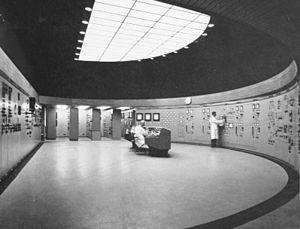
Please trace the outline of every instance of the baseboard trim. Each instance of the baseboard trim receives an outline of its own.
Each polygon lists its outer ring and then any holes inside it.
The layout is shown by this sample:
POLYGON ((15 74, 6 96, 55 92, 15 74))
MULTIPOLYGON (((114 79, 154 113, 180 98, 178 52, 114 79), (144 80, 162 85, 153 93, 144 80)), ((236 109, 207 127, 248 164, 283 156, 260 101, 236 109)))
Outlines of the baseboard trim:
POLYGON ((45 142, 41 142, 32 150, 21 160, 11 169, 9 170, 7 174, 0 178, 0 195, 2 194, 11 183, 17 176, 22 170, 25 166, 35 154, 43 144, 45 142))

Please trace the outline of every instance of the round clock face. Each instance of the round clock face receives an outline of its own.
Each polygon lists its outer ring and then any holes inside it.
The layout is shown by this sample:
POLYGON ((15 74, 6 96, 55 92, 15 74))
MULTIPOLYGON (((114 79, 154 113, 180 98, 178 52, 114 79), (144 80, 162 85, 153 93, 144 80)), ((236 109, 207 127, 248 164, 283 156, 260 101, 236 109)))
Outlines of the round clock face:
POLYGON ((185 99, 185 103, 188 105, 191 104, 192 101, 190 97, 188 97, 185 99))

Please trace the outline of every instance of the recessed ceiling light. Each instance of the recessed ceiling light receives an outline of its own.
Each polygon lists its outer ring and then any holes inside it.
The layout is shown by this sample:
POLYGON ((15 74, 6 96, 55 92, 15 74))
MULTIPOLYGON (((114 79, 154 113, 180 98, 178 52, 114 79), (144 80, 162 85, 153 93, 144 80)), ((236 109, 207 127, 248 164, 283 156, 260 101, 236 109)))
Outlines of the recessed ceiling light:
POLYGON ((211 28, 215 26, 214 24, 208 24, 208 27, 211 28))
POLYGON ((80 31, 80 34, 84 35, 86 33, 84 31, 80 31))
POLYGON ((91 10, 92 12, 92 8, 90 7, 85 7, 85 10, 90 12, 91 10))
POLYGON ((80 105, 76 107, 79 109, 82 110, 89 108, 91 106, 85 105, 80 105))
POLYGON ((111 108, 110 106, 98 106, 97 109, 104 110, 111 108))
POLYGON ((153 60, 155 58, 152 57, 149 59, 153 60))
POLYGON ((117 109, 121 110, 122 111, 131 109, 131 107, 118 107, 117 109))
POLYGON ((83 43, 83 40, 78 40, 79 43, 83 43))
POLYGON ((178 51, 174 51, 173 53, 178 53, 178 51))
POLYGON ((81 54, 78 53, 76 53, 74 54, 79 56, 81 54))
POLYGON ((207 33, 203 33, 202 36, 204 36, 204 37, 208 35, 207 33))
POLYGON ((163 54, 162 57, 166 57, 167 56, 163 54))
POLYGON ((76 47, 76 49, 81 50, 81 47, 76 47))
POLYGON ((94 3, 89 21, 82 20, 82 23, 87 24, 84 40, 80 54, 80 60, 87 61, 113 62, 139 60, 157 57, 179 50, 192 43, 199 38, 208 25, 210 20, 210 16, 199 12, 153 0, 120 0, 111 2, 107 0, 97 0, 94 3))
POLYGON ((78 58, 74 58, 74 60, 78 60, 78 58))
POLYGON ((186 46, 183 48, 187 49, 190 47, 186 46))
POLYGON ((61 105, 56 105, 56 108, 59 109, 67 109, 68 107, 68 105, 63 105, 59 104, 61 105))

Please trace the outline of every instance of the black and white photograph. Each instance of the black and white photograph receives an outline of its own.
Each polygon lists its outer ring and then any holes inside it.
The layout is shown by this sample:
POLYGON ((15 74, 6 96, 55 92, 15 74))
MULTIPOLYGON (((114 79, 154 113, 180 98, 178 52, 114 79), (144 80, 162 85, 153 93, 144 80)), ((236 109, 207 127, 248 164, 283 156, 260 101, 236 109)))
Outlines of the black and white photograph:
POLYGON ((300 30, 300 0, 64 0, 0 0, 0 223, 0 229, 253 229, 300 229, 300 30))

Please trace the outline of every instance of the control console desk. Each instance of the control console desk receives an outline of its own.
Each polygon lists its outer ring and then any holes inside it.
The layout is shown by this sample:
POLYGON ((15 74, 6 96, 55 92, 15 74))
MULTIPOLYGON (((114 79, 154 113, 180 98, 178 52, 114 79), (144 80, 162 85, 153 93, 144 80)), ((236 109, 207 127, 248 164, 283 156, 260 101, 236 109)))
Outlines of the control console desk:
POLYGON ((148 145, 149 149, 149 155, 152 156, 169 156, 168 152, 171 147, 171 131, 165 128, 161 127, 147 127, 148 131, 148 136, 145 137, 145 144, 148 145))

